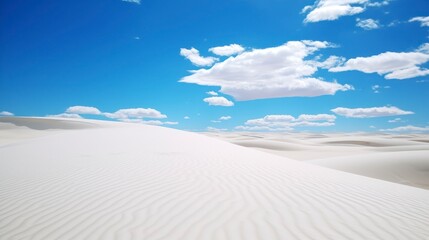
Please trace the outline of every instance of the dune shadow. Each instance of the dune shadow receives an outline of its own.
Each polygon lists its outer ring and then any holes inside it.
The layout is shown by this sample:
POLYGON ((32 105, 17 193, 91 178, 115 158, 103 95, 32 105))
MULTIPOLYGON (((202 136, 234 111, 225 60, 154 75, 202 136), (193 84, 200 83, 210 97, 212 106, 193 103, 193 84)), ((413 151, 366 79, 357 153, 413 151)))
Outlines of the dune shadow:
POLYGON ((36 130, 60 129, 67 130, 78 129, 82 129, 95 128, 99 126, 96 124, 86 122, 76 121, 65 120, 53 119, 31 118, 11 117, 1 117, 0 122, 6 123, 10 123, 16 126, 21 126, 36 130))

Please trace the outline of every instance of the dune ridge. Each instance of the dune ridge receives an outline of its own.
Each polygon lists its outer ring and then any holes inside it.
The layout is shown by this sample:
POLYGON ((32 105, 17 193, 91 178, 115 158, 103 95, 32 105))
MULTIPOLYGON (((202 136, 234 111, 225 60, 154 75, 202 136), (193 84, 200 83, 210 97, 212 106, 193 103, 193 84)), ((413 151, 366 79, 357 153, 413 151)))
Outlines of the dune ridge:
POLYGON ((372 133, 337 134, 333 133, 318 134, 300 133, 241 133, 237 132, 231 133, 220 132, 218 133, 204 133, 206 135, 230 142, 238 145, 305 162, 321 166, 379 179, 407 185, 425 189, 429 189, 429 135, 425 134, 403 134, 399 135, 372 133))
MULTIPOLYGON (((360 176, 308 164, 239 146, 198 134, 159 127, 124 123, 105 123, 100 121, 78 120, 97 127, 74 129, 58 128, 42 136, 34 136, 9 144, 0 145, 0 239, 192 239, 272 239, 429 239, 429 191, 360 176)), ((33 118, 25 119, 25 124, 32 125, 33 118)))

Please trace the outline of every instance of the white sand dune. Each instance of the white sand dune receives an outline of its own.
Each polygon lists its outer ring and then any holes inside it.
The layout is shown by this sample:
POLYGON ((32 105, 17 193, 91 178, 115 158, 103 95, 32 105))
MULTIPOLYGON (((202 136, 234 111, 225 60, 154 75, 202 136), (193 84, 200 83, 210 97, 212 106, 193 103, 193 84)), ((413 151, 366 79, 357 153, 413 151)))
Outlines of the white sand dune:
POLYGON ((308 162, 322 166, 357 174, 389 181, 427 189, 429 189, 429 150, 422 150, 418 151, 409 151, 391 152, 375 153, 352 156, 311 160, 308 162))
POLYGON ((297 133, 286 134, 278 133, 207 133, 207 135, 225 140, 238 145, 247 147, 301 161, 352 173, 398 183, 422 188, 429 189, 429 135, 417 134, 400 135, 364 133, 358 134, 321 134, 297 133))
POLYGON ((146 239, 172 239, 230 239, 235 240, 270 239, 429 239, 429 191, 421 189, 351 174, 308 164, 239 146, 198 134, 159 127, 133 124, 83 120, 70 122, 47 119, 30 119, 9 118, 0 120, 0 126, 9 130, 28 131, 29 135, 9 142, 4 139, 0 145, 0 239, 146 239))

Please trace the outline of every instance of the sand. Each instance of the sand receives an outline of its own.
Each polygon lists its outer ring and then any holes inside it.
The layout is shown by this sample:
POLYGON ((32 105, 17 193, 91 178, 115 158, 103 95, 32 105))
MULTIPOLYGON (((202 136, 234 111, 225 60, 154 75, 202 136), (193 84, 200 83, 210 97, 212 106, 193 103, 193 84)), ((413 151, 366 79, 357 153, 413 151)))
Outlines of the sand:
POLYGON ((343 172, 236 145, 199 134, 148 125, 84 120, 35 119, 31 118, 0 118, 0 132, 9 132, 1 135, 0 152, 0 239, 173 239, 231 239, 236 240, 271 239, 429 239, 429 191, 422 189, 343 172), (8 140, 14 130, 20 135, 8 140))
POLYGON ((228 141, 235 144, 304 162, 361 175, 425 189, 429 189, 429 135, 425 134, 401 134, 397 135, 374 133, 334 134, 286 133, 232 133, 220 132, 218 133, 206 133, 206 135, 228 141))

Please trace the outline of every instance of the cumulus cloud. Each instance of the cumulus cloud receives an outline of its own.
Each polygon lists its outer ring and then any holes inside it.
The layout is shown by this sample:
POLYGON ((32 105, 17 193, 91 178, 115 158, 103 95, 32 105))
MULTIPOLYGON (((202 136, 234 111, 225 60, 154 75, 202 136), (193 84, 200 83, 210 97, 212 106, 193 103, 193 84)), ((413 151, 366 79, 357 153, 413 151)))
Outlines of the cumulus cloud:
POLYGON ((0 116, 14 116, 14 114, 10 112, 6 111, 1 111, 0 114, 0 116))
POLYGON ((235 44, 229 44, 231 45, 215 47, 209 49, 210 52, 212 52, 217 55, 222 56, 229 56, 238 54, 244 51, 245 50, 241 45, 235 44))
POLYGON ((210 92, 205 92, 208 94, 213 96, 217 96, 219 94, 217 92, 213 91, 208 91, 210 92))
POLYGON ((427 17, 415 17, 410 19, 409 22, 420 22, 420 25, 423 27, 429 27, 429 16, 425 16, 427 17))
POLYGON ((141 0, 122 0, 123 2, 127 2, 131 3, 140 4, 141 2, 141 0))
POLYGON ((248 131, 289 131, 294 129, 294 127, 304 126, 317 127, 334 126, 336 117, 337 116, 328 114, 319 114, 315 115, 303 114, 296 118, 290 115, 267 115, 262 118, 247 120, 243 126, 238 126, 234 129, 248 131))
POLYGON ((47 115, 47 117, 73 118, 80 119, 84 117, 78 114, 97 115, 104 116, 108 118, 114 119, 118 121, 132 123, 138 123, 154 125, 175 125, 179 122, 166 121, 152 120, 146 120, 147 118, 158 119, 163 119, 168 117, 155 109, 149 108, 136 108, 120 109, 115 112, 111 113, 107 112, 102 112, 98 109, 94 107, 84 106, 74 106, 67 108, 65 113, 53 115, 47 115))
POLYGON ((81 119, 83 118, 78 114, 72 113, 60 113, 62 114, 51 115, 47 115, 47 117, 63 118, 81 119))
POLYGON ((189 49, 183 48, 181 48, 180 53, 180 55, 185 57, 185 58, 189 60, 195 65, 200 67, 209 66, 213 65, 219 59, 212 57, 202 57, 197 49, 193 48, 189 49))
POLYGON ((363 4, 369 1, 367 0, 346 0, 342 1, 334 0, 320 0, 313 6, 308 6, 304 7, 303 12, 306 12, 310 10, 305 19, 304 22, 315 22, 324 21, 329 20, 327 21, 335 20, 342 16, 353 15, 363 12, 364 10, 363 4))
POLYGON ((405 79, 428 75, 429 75, 429 70, 419 66, 429 61, 429 54, 422 52, 425 48, 423 46, 422 50, 419 49, 413 52, 387 52, 368 57, 359 57, 350 59, 341 66, 334 67, 329 69, 330 72, 338 72, 354 70, 360 71, 366 73, 377 73, 384 76, 387 79, 405 79))
POLYGON ((330 110, 336 114, 350 118, 364 118, 383 117, 390 116, 403 115, 414 114, 414 112, 409 111, 405 111, 393 106, 386 106, 382 107, 360 108, 348 108, 340 107, 330 110))
POLYGON ((222 116, 218 119, 222 121, 224 121, 229 120, 233 117, 229 116, 222 116))
POLYGON ((105 117, 121 120, 126 119, 130 119, 137 118, 135 119, 152 118, 159 119, 163 118, 167 118, 168 117, 157 110, 150 108, 130 108, 128 109, 121 109, 113 113, 104 113, 105 117))
POLYGON ((233 96, 237 100, 249 100, 269 98, 288 97, 311 97, 325 95, 333 95, 338 91, 345 91, 353 89, 349 84, 342 85, 336 82, 328 82, 311 76, 317 71, 318 67, 314 60, 308 61, 304 59, 319 49, 331 47, 333 46, 327 42, 305 40, 303 41, 291 41, 280 46, 262 49, 254 49, 229 58, 222 62, 217 63, 209 69, 200 69, 192 72, 192 75, 182 78, 179 82, 192 83, 207 86, 221 86, 220 92, 233 96))
POLYGON ((429 126, 423 127, 419 127, 411 125, 406 125, 408 126, 404 126, 388 129, 381 129, 378 131, 387 132, 429 132, 429 126))
POLYGON ((357 26, 364 29, 365 30, 371 30, 380 28, 380 22, 379 24, 378 20, 370 19, 361 19, 357 18, 356 21, 357 21, 356 26, 357 26))
POLYGON ((375 2, 367 0, 317 0, 314 5, 310 6, 306 6, 303 8, 301 13, 309 12, 305 18, 304 22, 332 21, 344 16, 356 15, 365 11, 367 7, 378 7, 383 6, 388 4, 390 2, 388 0, 375 2))
POLYGON ((204 99, 203 100, 203 101, 209 103, 209 105, 214 106, 226 106, 224 107, 234 106, 234 103, 231 101, 230 101, 224 97, 209 97, 204 99))
POLYGON ((102 114, 100 110, 94 107, 84 106, 74 106, 67 108, 66 113, 73 114, 85 114, 98 115, 102 114))

